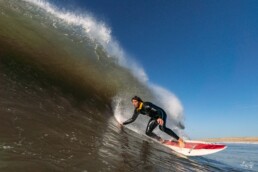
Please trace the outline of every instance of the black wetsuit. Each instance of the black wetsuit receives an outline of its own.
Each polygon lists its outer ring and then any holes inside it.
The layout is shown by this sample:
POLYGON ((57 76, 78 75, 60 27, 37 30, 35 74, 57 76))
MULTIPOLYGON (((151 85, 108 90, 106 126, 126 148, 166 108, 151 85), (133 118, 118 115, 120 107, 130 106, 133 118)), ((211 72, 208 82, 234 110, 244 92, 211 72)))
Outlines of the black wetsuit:
POLYGON ((122 124, 125 125, 131 123, 135 121, 139 114, 147 115, 151 118, 148 123, 146 130, 146 135, 153 137, 159 138, 157 135, 152 132, 155 128, 159 125, 160 130, 161 130, 171 136, 178 140, 179 138, 172 130, 166 127, 166 120, 167 116, 164 110, 161 108, 149 102, 143 102, 141 106, 141 103, 139 108, 135 108, 133 116, 122 124), (164 121, 164 122, 162 126, 160 125, 158 124, 157 119, 160 118, 164 121))

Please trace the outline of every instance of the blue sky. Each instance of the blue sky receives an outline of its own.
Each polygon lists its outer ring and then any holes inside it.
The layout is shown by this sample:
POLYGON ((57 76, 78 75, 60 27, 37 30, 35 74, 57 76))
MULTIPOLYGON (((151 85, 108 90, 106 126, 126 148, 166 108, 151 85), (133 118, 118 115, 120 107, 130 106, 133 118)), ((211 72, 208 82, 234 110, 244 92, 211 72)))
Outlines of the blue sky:
POLYGON ((145 1, 125 0, 121 1, 117 0, 96 0, 92 1, 80 0, 71 1, 67 0, 55 0, 56 3, 62 3, 69 9, 78 9, 92 13, 97 19, 105 22, 112 30, 112 34, 126 52, 136 59, 145 70, 149 77, 150 81, 166 88, 175 94, 180 100, 183 105, 186 119, 186 131, 192 138, 213 137, 244 136, 258 136, 258 127, 257 123, 258 119, 258 0, 196 0, 192 1, 180 0, 153 0, 145 1))

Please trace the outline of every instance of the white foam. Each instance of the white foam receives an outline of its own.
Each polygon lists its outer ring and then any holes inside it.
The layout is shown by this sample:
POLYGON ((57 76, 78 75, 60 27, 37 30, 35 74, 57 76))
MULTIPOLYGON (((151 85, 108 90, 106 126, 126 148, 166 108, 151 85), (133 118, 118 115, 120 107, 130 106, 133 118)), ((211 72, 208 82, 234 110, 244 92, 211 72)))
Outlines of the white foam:
POLYGON ((111 56, 117 58, 120 65, 127 68, 131 70, 133 75, 138 78, 142 82, 144 82, 148 80, 147 76, 142 67, 141 67, 131 59, 130 58, 126 58, 127 56, 116 40, 114 40, 112 36, 110 27, 108 27, 105 23, 101 21, 97 21, 94 17, 84 12, 84 14, 77 15, 72 12, 61 10, 60 10, 56 7, 48 2, 43 0, 24 0, 22 1, 28 2, 35 5, 40 8, 45 10, 46 12, 51 14, 56 17, 68 23, 69 24, 82 27, 89 38, 95 42, 99 43, 108 52, 109 56, 111 56))
POLYGON ((77 25, 79 25, 83 27, 85 31, 91 37, 89 38, 95 39, 101 43, 104 44, 108 44, 111 40, 111 30, 110 28, 106 26, 104 22, 97 22, 93 17, 88 14, 83 16, 75 15, 74 13, 67 11, 65 12, 61 11, 57 8, 46 1, 40 0, 25 0, 23 1, 29 2, 45 10, 49 13, 57 17, 58 18, 63 20, 70 24, 77 25))
POLYGON ((183 107, 179 99, 172 93, 166 89, 154 84, 150 84, 150 88, 152 89, 154 94, 155 94, 157 101, 158 102, 163 106, 165 111, 166 111, 168 116, 176 122, 183 122, 183 107))

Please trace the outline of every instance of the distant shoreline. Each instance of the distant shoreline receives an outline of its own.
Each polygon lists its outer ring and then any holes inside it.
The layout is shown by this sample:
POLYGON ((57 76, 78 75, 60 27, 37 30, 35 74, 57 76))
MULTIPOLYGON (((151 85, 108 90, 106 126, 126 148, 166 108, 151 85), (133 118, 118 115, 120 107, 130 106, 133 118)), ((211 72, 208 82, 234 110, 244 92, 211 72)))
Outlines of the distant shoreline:
POLYGON ((228 137, 224 138, 212 138, 200 139, 200 140, 208 142, 218 142, 233 143, 254 143, 258 144, 258 137, 228 137))

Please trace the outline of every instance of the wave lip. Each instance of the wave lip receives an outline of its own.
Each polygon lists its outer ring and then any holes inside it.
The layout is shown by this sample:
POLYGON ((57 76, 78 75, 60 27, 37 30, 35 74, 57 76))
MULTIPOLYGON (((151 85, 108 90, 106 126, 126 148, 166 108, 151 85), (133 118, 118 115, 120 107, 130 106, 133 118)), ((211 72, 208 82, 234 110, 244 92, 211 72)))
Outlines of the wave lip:
POLYGON ((70 12, 63 12, 61 11, 56 7, 52 5, 46 1, 38 0, 23 0, 23 1, 31 3, 45 10, 46 10, 46 12, 51 14, 58 18, 63 20, 70 24, 82 26, 82 27, 87 34, 88 32, 88 36, 94 40, 96 40, 103 45, 104 45, 108 44, 111 40, 111 29, 106 26, 105 23, 101 22, 97 22, 94 18, 89 15, 81 16, 75 15, 74 13, 70 12))
MULTIPOLYGON (((177 97, 169 91, 159 86, 150 83, 147 75, 142 67, 135 62, 127 55, 116 41, 112 39, 111 30, 104 23, 96 21, 92 16, 84 15, 77 15, 71 12, 67 12, 60 10, 46 1, 34 0, 23 0, 26 6, 33 5, 34 12, 40 9, 43 18, 49 22, 40 21, 35 21, 38 14, 31 14, 26 20, 31 21, 34 30, 19 36, 18 45, 21 41, 25 43, 23 57, 31 64, 40 68, 56 78, 67 81, 65 83, 78 90, 84 90, 89 89, 85 92, 95 92, 101 96, 106 96, 110 101, 120 95, 122 103, 119 104, 124 110, 123 116, 127 117, 131 116, 132 111, 131 107, 130 100, 133 95, 138 95, 147 101, 151 101, 163 108, 167 111, 172 125, 179 130, 184 128, 183 123, 183 106, 177 97), (82 36, 74 29, 69 29, 78 26, 83 28, 83 31, 91 40, 82 44, 74 41, 73 35, 77 35, 82 36), (55 18, 57 18, 69 26, 68 29, 64 27, 60 29, 61 26, 55 18), (26 40, 33 38, 37 38, 37 42, 30 43, 26 40), (118 64, 114 60, 110 57, 118 58, 118 64), (36 22, 38 26, 34 27, 36 22), (43 37, 38 35, 45 35, 43 37)), ((31 26, 28 24, 27 28, 31 26)), ((31 7, 27 9, 33 9, 31 7)), ((118 104, 113 106, 118 106, 118 104)))
MULTIPOLYGON (((62 11, 57 8, 46 1, 36 0, 23 0, 33 4, 43 9, 47 12, 64 21, 71 25, 81 26, 84 30, 87 35, 95 42, 99 43, 104 49, 107 53, 107 57, 113 57, 117 58, 120 65, 130 70, 134 77, 138 78, 138 81, 146 85, 146 89, 148 89, 154 94, 151 96, 146 96, 140 92, 138 93, 147 99, 147 101, 150 97, 152 101, 156 102, 165 109, 172 120, 172 124, 179 129, 184 129, 184 125, 183 123, 184 119, 183 114, 183 107, 178 98, 174 94, 167 90, 159 86, 150 83, 147 75, 143 68, 140 66, 125 53, 120 46, 117 41, 114 40, 111 34, 111 29, 103 22, 96 21, 92 16, 87 15, 75 15, 74 13, 67 11, 62 11)), ((136 93, 135 89, 131 90, 123 90, 131 93, 131 95, 126 97, 129 101, 130 97, 136 93)))

